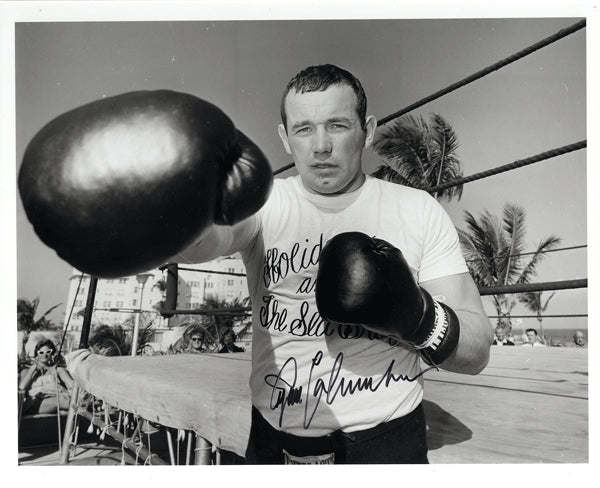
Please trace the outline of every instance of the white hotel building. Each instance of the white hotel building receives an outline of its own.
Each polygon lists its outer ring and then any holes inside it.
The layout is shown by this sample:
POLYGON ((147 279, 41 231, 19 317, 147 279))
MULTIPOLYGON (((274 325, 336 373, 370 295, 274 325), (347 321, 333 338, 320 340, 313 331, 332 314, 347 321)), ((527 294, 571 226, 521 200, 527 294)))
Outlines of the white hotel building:
MULTIPOLYGON (((236 298, 242 300, 248 296, 247 283, 245 275, 246 271, 239 255, 200 264, 180 264, 178 274, 178 296, 176 309, 189 310, 197 308, 210 296, 231 302, 236 298), (219 274, 224 272, 234 274, 219 274)), ((159 280, 167 277, 166 271, 150 270, 150 275, 143 286, 138 282, 136 275, 112 279, 99 279, 96 291, 92 324, 118 325, 131 318, 139 310, 155 313, 154 305, 164 299, 164 295, 156 285, 159 280)), ((85 308, 91 278, 85 274, 80 284, 81 272, 73 268, 71 277, 64 323, 69 322, 69 331, 80 331, 83 321, 83 315, 77 313, 85 308), (70 320, 69 317, 73 303, 74 305, 70 320)), ((162 327, 167 325, 166 320, 156 313, 155 325, 162 327)))

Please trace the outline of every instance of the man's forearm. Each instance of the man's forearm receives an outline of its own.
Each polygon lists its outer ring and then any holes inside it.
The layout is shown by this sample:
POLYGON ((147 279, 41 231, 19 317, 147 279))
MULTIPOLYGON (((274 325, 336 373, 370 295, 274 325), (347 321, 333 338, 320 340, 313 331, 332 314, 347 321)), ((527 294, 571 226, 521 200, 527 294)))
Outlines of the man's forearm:
POLYGON ((255 233, 257 226, 256 217, 253 216, 233 226, 224 226, 214 225, 202 234, 201 238, 181 252, 171 258, 169 262, 186 263, 186 264, 207 262, 222 256, 227 256, 241 250, 252 237, 255 233))
POLYGON ((460 335, 457 347, 453 354, 440 366, 447 371, 466 374, 478 374, 487 366, 489 359, 490 347, 493 340, 493 334, 492 327, 487 316, 483 316, 479 313, 470 311, 460 310, 455 310, 460 322, 460 335))

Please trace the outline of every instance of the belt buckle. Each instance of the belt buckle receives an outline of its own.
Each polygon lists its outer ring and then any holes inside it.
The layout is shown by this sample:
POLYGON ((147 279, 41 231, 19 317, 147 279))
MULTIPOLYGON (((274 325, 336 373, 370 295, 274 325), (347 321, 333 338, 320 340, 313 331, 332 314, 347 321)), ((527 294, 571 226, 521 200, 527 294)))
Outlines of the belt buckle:
POLYGON ((284 464, 295 465, 317 465, 334 464, 334 460, 335 458, 334 453, 330 453, 321 455, 301 456, 296 456, 289 454, 284 448, 283 452, 284 456, 284 464))

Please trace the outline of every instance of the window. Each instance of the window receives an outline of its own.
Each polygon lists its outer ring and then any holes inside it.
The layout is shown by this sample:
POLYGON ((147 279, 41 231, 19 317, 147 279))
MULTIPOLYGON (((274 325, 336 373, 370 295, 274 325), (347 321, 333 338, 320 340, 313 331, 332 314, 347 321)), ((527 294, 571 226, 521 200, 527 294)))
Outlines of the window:
POLYGON ((119 283, 127 283, 128 279, 129 278, 120 278, 119 281, 119 283))
POLYGON ((233 280, 227 280, 227 285, 229 286, 233 286, 234 282, 233 280))
POLYGON ((112 307, 111 306, 111 301, 104 301, 103 303, 103 307, 108 308, 112 307))
POLYGON ((134 299, 132 301, 132 306, 137 306, 137 301, 138 300, 134 299))

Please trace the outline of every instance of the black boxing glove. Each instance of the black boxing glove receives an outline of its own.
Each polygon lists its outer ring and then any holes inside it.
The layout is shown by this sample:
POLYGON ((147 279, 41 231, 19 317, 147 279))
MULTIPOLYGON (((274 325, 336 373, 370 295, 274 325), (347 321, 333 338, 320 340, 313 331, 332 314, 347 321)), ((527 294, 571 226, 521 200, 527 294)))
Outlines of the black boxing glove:
POLYGON ((324 319, 341 324, 360 325, 369 330, 410 345, 417 350, 428 364, 440 365, 456 350, 460 331, 459 321, 454 311, 443 303, 434 300, 429 293, 417 284, 409 267, 400 250, 384 240, 373 238, 359 232, 348 232, 337 235, 328 241, 323 248, 320 257, 315 291, 317 308, 324 319))
POLYGON ((42 128, 28 144, 19 173, 18 185, 25 212, 41 240, 56 251, 59 256, 81 271, 104 278, 130 275, 156 267, 188 246, 213 224, 233 224, 256 212, 265 203, 272 184, 272 171, 266 158, 257 146, 235 128, 231 120, 217 107, 192 95, 163 90, 132 92, 96 101, 62 114, 42 128))

